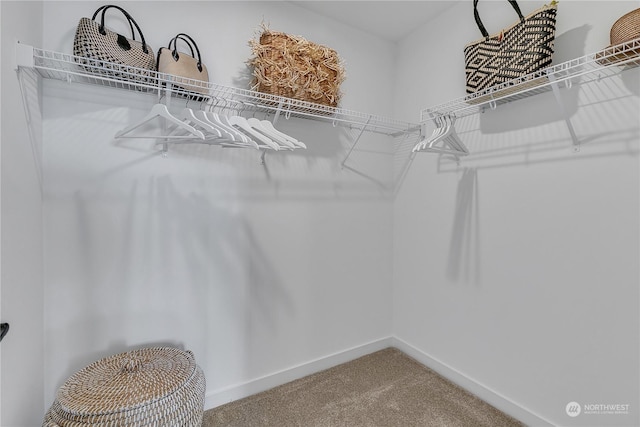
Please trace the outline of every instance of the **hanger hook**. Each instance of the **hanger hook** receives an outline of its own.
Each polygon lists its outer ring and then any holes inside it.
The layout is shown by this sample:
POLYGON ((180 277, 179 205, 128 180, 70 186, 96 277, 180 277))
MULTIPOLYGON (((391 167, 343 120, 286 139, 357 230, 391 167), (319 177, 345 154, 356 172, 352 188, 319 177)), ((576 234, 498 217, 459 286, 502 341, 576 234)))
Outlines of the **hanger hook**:
POLYGON ((288 121, 291 115, 292 100, 288 100, 286 106, 285 119, 288 121))

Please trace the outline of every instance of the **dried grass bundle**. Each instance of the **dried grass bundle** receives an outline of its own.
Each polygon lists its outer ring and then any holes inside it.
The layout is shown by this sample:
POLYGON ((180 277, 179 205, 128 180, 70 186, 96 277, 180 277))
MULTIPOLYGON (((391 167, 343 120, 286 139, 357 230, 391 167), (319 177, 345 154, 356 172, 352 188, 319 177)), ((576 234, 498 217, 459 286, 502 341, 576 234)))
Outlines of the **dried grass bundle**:
POLYGON ((327 47, 313 43, 300 36, 289 35, 281 32, 274 32, 263 26, 263 30, 258 39, 253 39, 249 43, 254 55, 248 62, 254 67, 252 89, 261 92, 333 107, 337 106, 341 98, 340 85, 345 80, 345 73, 343 64, 336 51, 327 47))

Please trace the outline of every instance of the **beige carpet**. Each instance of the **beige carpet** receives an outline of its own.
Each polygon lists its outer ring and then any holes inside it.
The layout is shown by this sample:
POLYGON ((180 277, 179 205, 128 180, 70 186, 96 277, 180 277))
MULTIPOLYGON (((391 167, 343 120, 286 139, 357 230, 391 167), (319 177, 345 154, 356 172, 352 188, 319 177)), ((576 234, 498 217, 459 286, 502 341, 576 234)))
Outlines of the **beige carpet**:
POLYGON ((203 427, 223 426, 254 427, 272 426, 282 427, 289 426, 312 427, 324 426, 373 427, 445 426, 449 427, 466 426, 472 427, 491 426, 522 426, 522 424, 460 388, 396 349, 389 348, 249 397, 206 411, 204 415, 203 427))

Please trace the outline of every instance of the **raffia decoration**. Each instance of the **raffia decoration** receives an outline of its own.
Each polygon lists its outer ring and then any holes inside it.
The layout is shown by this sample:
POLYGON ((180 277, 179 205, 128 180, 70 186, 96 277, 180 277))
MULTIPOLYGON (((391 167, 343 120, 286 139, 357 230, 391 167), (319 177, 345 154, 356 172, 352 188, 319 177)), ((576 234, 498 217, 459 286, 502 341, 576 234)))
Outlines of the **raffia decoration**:
POLYGON ((345 78, 344 66, 336 51, 327 47, 308 41, 303 37, 272 31, 263 25, 262 32, 257 39, 253 39, 249 43, 254 55, 248 62, 254 68, 253 75, 252 89, 261 92, 333 107, 337 106, 341 97, 340 86, 345 78))

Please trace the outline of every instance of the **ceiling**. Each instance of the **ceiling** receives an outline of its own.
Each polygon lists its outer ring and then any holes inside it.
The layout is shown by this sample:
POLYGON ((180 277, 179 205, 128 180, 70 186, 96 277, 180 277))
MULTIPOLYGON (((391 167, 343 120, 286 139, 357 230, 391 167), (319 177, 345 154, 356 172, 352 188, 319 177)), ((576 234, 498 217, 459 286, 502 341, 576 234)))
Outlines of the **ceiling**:
POLYGON ((290 1, 294 4, 353 27, 393 42, 399 41, 415 29, 454 5, 458 1, 346 1, 329 0, 325 1, 290 1))

